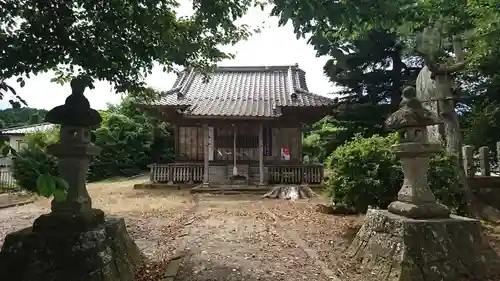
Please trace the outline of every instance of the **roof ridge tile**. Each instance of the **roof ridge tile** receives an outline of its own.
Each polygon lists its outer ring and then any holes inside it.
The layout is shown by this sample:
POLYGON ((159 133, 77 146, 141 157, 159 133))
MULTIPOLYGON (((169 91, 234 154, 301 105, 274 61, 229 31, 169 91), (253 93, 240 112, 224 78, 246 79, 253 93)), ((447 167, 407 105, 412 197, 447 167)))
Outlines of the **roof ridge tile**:
POLYGON ((202 115, 241 116, 259 116, 276 117, 277 113, 273 113, 272 108, 290 107, 306 107, 333 106, 333 100, 308 92, 305 76, 305 72, 296 65, 280 66, 219 66, 213 73, 209 73, 209 80, 205 81, 203 73, 195 71, 192 69, 186 70, 185 74, 180 76, 174 85, 177 87, 173 89, 182 92, 182 99, 178 99, 175 95, 163 95, 161 99, 151 105, 168 106, 190 105, 190 109, 183 114, 202 115))

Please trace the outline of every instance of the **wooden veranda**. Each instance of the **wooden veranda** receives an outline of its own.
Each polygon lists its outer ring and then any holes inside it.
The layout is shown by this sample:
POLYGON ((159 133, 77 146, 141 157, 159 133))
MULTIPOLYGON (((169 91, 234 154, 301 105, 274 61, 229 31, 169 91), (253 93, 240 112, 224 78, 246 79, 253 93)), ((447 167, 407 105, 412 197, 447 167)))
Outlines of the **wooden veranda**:
POLYGON ((219 67, 210 75, 208 81, 200 74, 191 70, 179 76, 172 90, 168 91, 161 100, 140 106, 146 111, 174 125, 175 151, 175 163, 151 163, 151 181, 155 183, 201 183, 206 186, 213 185, 239 184, 250 185, 285 184, 321 184, 324 176, 323 165, 302 164, 302 139, 301 126, 319 119, 328 113, 334 105, 333 100, 307 92, 304 72, 296 66, 273 66, 269 67, 219 67))

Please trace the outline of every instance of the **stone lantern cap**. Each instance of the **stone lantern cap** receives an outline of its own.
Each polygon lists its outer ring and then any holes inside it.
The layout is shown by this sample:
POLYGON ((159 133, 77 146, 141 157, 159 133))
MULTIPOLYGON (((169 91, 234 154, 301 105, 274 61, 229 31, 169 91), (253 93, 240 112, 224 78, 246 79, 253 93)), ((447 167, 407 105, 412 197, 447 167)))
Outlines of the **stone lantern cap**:
POLYGON ((407 87, 403 90, 402 99, 399 109, 387 118, 385 124, 387 129, 396 131, 409 128, 425 127, 430 125, 434 125, 442 123, 442 121, 437 115, 423 107, 421 101, 417 99, 415 89, 412 87, 407 87))
POLYGON ((61 105, 54 108, 47 113, 45 120, 50 123, 71 126, 95 128, 99 127, 102 119, 99 113, 95 110, 91 108, 89 102, 83 93, 88 84, 88 79, 82 78, 76 78, 71 81, 72 94, 67 97, 64 105, 61 105))

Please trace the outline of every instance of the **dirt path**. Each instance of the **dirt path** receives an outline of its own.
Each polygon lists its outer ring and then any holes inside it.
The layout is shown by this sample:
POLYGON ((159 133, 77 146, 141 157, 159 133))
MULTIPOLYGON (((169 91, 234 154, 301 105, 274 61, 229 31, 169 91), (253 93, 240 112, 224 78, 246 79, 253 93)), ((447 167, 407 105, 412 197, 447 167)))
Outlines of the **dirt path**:
MULTIPOLYGON (((318 214, 314 209, 315 202, 302 201, 293 203, 282 200, 259 200, 261 196, 243 195, 197 195, 193 198, 189 191, 151 189, 137 190, 132 188, 133 184, 144 181, 144 178, 126 181, 94 183, 88 186, 94 207, 102 209, 109 216, 121 216, 125 218, 127 229, 139 247, 152 261, 140 275, 140 281, 155 281, 164 280, 163 276, 166 263, 180 250, 185 250, 175 281, 244 281, 265 280, 272 281, 285 280, 296 281, 300 280, 331 281, 333 269, 330 263, 338 258, 338 254, 345 246, 344 239, 339 236, 339 228, 347 219, 318 214)), ((50 200, 39 198, 32 204, 4 209, 0 209, 0 247, 6 234, 30 226, 39 215, 50 211, 50 200)))
MULTIPOLYGON (((120 216, 125 218, 128 231, 139 247, 151 260, 167 259, 176 252, 177 245, 176 237, 183 231, 184 223, 187 219, 186 214, 193 205, 189 191, 147 190, 133 190, 133 184, 144 182, 144 177, 139 179, 110 182, 92 183, 87 186, 92 198, 93 206, 104 210, 107 216, 120 216)), ((4 237, 10 232, 31 226, 36 218, 42 214, 50 212, 50 200, 43 198, 38 198, 34 203, 21 206, 0 209, 0 248, 4 241, 4 237)))
POLYGON ((284 280, 314 280, 321 281, 330 279, 301 246, 297 244, 275 220, 258 200, 252 196, 205 196, 198 197, 198 205, 196 209, 197 216, 190 229, 185 252, 176 280, 181 281, 201 281, 218 280, 222 281, 265 280, 273 281, 284 280))

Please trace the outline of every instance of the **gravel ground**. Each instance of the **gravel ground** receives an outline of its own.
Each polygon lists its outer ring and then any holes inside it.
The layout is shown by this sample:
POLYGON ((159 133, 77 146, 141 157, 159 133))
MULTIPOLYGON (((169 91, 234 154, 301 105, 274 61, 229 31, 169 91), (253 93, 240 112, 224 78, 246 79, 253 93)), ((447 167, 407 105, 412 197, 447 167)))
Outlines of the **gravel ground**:
MULTIPOLYGON (((326 281, 336 274, 337 264, 342 253, 362 223, 362 216, 335 216, 318 213, 314 207, 321 199, 291 202, 282 200, 260 200, 260 196, 248 195, 192 195, 187 191, 149 190, 132 190, 133 184, 143 182, 144 178, 136 180, 90 184, 89 189, 95 207, 103 209, 107 215, 116 215, 125 217, 129 233, 146 255, 152 260, 145 268, 141 268, 138 273, 139 281, 162 281, 162 275, 168 260, 181 250, 183 256, 176 281, 243 281, 266 280, 270 281, 287 280, 293 281, 304 280, 326 281)), ((49 212, 50 200, 38 199, 35 203, 0 210, 0 246, 5 235, 9 232, 30 226, 36 217, 43 213, 49 212)), ((491 239, 494 247, 500 252, 500 228, 490 228, 486 233, 491 239)))
POLYGON ((279 200, 269 200, 263 201, 263 204, 284 222, 291 229, 298 233, 299 237, 313 250, 317 253, 319 259, 325 263, 329 269, 336 270, 336 266, 338 259, 349 245, 351 240, 353 239, 357 231, 362 225, 364 216, 336 216, 320 213, 316 211, 316 204, 323 203, 318 199, 309 201, 300 201, 294 202, 279 200))
POLYGON ((255 196, 248 195, 226 196, 215 196, 203 195, 198 198, 197 217, 190 230, 186 251, 176 281, 199 281, 218 280, 222 281, 251 280, 291 280, 314 280, 321 281, 330 279, 307 253, 286 234, 255 196))
MULTIPOLYGON (((183 225, 186 220, 187 211, 194 205, 188 191, 148 190, 136 190, 132 189, 133 184, 144 182, 144 179, 138 179, 127 181, 96 183, 89 184, 88 188, 93 200, 93 206, 104 210, 108 216, 120 216, 124 217, 127 225, 128 231, 137 244, 146 255, 153 260, 167 258, 174 253, 177 246, 177 238, 183 230, 183 225)), ((50 200, 39 198, 34 203, 22 206, 0 209, 0 247, 3 243, 4 237, 10 232, 31 226, 35 219, 41 214, 50 212, 50 200)))

